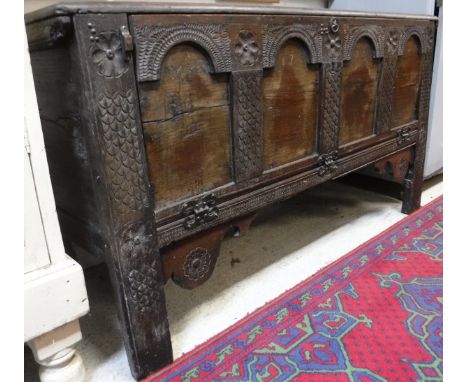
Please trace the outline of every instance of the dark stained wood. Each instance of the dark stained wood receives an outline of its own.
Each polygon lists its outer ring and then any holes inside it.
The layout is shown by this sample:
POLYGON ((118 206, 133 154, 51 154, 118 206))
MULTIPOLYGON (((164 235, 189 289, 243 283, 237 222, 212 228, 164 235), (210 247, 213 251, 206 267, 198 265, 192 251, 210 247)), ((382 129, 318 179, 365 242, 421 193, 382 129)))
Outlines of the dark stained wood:
POLYGON ((314 65, 308 65, 305 50, 302 43, 295 39, 287 41, 282 47, 276 59, 276 65, 274 69, 266 71, 263 82, 264 144, 264 163, 265 169, 273 168, 304 157, 316 152, 317 122, 318 80, 319 74, 318 67, 314 65))
POLYGON ((375 113, 377 98, 377 92, 380 64, 380 59, 373 59, 373 51, 372 42, 366 38, 361 38, 357 43, 351 60, 343 65, 342 80, 341 111, 341 124, 339 134, 339 144, 343 145, 372 135, 374 131, 375 113))
POLYGON ((207 280, 213 271, 223 236, 229 233, 243 234, 259 209, 314 186, 373 164, 383 176, 403 184, 402 212, 410 213, 419 207, 424 163, 432 64, 434 21, 424 18, 330 15, 280 9, 227 8, 173 8, 148 4, 128 5, 107 3, 102 5, 82 5, 87 14, 75 14, 77 5, 61 6, 28 18, 28 40, 32 49, 32 63, 53 187, 66 248, 80 247, 106 258, 113 284, 126 348, 133 375, 140 379, 173 360, 165 305, 164 282, 171 277, 182 286, 192 288, 207 280), (59 12, 65 33, 62 38, 54 11, 59 12))
POLYGON ((231 179, 230 154, 230 140, 229 81, 226 75, 210 75, 209 63, 202 52, 190 46, 179 45, 173 48, 164 60, 160 81, 140 85, 143 119, 147 121, 143 126, 151 181, 155 189, 155 199, 157 208, 164 205, 211 189, 228 183, 231 179))
POLYGON ((397 74, 395 83, 393 113, 393 127, 398 127, 418 119, 418 97, 421 79, 421 66, 422 58, 420 52, 420 44, 416 36, 412 36, 407 43, 404 55, 399 57, 397 65, 397 74))
MULTIPOLYGON (((99 221, 92 185, 93 181, 89 161, 89 157, 85 143, 81 124, 79 99, 81 92, 80 82, 75 64, 77 60, 73 48, 76 43, 73 36, 69 36, 68 45, 52 45, 55 49, 42 49, 31 52, 31 61, 40 116, 50 175, 57 207, 60 227, 65 238, 64 243, 69 254, 74 255, 73 249, 75 245, 88 249, 96 256, 102 255, 103 251, 99 221)), ((41 22, 31 32, 31 38, 35 40, 36 34, 44 28, 41 22)), ((47 30, 58 21, 44 23, 47 30)), ((37 48, 39 44, 34 43, 33 47, 37 48)))
POLYGON ((80 79, 84 87, 81 96, 83 108, 81 112, 83 132, 90 157, 90 167, 93 174, 92 185, 105 249, 104 253, 115 292, 119 316, 123 329, 123 336, 132 374, 137 380, 172 362, 172 348, 166 310, 163 277, 153 212, 154 206, 145 158, 143 138, 132 58, 122 48, 120 34, 123 27, 128 28, 126 14, 105 15, 76 15, 74 19, 80 79))

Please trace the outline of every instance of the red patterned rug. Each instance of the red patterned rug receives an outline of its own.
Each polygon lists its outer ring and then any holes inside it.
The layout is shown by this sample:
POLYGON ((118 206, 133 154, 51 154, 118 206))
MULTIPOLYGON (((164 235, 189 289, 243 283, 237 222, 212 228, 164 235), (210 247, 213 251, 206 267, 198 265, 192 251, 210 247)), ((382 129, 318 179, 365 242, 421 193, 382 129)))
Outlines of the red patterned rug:
POLYGON ((145 381, 182 381, 186 382, 205 381, 324 381, 328 382, 353 381, 442 381, 442 254, 443 221, 442 196, 295 287, 189 353, 186 354, 164 369, 150 377, 145 381))

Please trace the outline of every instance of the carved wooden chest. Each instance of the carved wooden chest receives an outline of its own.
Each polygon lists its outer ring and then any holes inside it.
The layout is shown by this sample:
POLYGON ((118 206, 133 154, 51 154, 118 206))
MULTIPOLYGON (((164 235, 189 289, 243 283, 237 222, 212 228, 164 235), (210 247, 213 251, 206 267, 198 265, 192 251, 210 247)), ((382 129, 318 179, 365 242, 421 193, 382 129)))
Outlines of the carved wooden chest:
POLYGON ((105 256, 113 280, 130 363, 135 377, 142 377, 172 361, 171 344, 165 307, 164 284, 169 278, 189 289, 207 280, 213 270, 223 236, 232 228, 243 231, 260 208, 291 196, 310 187, 369 165, 403 186, 403 211, 408 213, 419 207, 425 149, 435 26, 434 18, 390 15, 374 15, 253 6, 240 7, 164 5, 137 3, 78 3, 45 8, 26 17, 29 44, 50 169, 63 236, 69 252, 80 248, 105 256))

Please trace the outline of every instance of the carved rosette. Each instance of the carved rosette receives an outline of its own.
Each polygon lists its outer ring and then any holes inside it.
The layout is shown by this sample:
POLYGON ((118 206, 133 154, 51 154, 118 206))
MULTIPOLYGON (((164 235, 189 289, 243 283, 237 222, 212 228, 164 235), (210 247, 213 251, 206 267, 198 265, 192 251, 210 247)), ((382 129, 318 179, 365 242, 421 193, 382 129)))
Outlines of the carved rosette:
POLYGON ((182 208, 182 214, 185 218, 184 221, 184 225, 185 229, 189 230, 214 220, 218 217, 218 213, 219 211, 216 205, 217 204, 217 200, 214 194, 209 194, 197 200, 192 201, 185 203, 182 208))
POLYGON ((197 247, 191 251, 187 256, 185 260, 183 268, 184 276, 188 279, 192 281, 198 281, 202 280, 208 276, 210 272, 212 261, 212 256, 206 248, 197 247))
POLYGON ((89 23, 88 27, 90 31, 90 36, 89 38, 92 44, 90 50, 92 61, 95 65, 97 73, 102 76, 110 78, 117 78, 122 76, 127 71, 129 67, 125 52, 122 47, 120 35, 118 31, 105 31, 98 33, 97 32, 93 23, 89 23))
POLYGON ((259 54, 259 48, 258 44, 254 35, 251 31, 243 30, 239 32, 236 43, 234 48, 234 52, 238 60, 242 66, 253 66, 256 62, 258 58, 259 54))
POLYGON ((391 29, 390 31, 389 29, 386 39, 386 52, 390 55, 395 55, 398 49, 398 45, 400 37, 400 33, 399 31, 395 29, 391 29))
POLYGON ((335 60, 339 58, 341 54, 342 47, 342 43, 341 38, 339 33, 340 29, 340 26, 337 19, 334 17, 330 19, 328 26, 321 23, 320 32, 324 39, 324 50, 327 57, 331 60, 335 60))

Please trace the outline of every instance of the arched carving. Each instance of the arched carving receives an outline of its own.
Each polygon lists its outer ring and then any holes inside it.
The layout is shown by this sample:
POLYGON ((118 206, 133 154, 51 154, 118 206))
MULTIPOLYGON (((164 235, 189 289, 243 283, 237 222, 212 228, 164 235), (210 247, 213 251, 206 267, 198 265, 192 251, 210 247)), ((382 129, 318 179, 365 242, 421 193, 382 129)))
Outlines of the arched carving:
POLYGON ((343 60, 351 60, 356 43, 362 38, 364 37, 368 38, 372 42, 374 49, 374 58, 380 58, 384 56, 385 41, 385 33, 382 27, 374 25, 368 25, 364 26, 355 27, 351 28, 345 36, 344 40, 343 49, 343 60))
POLYGON ((263 64, 264 68, 272 68, 275 64, 276 58, 281 47, 288 39, 298 39, 306 45, 308 53, 308 63, 316 63, 321 62, 322 58, 321 43, 322 37, 317 32, 317 27, 309 25, 294 24, 294 25, 279 26, 271 25, 265 25, 263 33, 263 64))
POLYGON ((416 25, 407 28, 404 30, 398 44, 398 55, 400 56, 405 53, 406 45, 408 41, 412 36, 416 36, 419 41, 420 51, 421 54, 424 54, 431 50, 432 40, 432 30, 427 30, 422 26, 416 25))
POLYGON ((211 63, 215 72, 230 72, 232 65, 231 60, 229 35, 225 26, 217 24, 184 24, 180 25, 160 26, 135 26, 137 61, 137 72, 139 81, 154 81, 160 79, 160 71, 162 62, 165 56, 171 48, 178 44, 190 42, 200 46, 207 52, 211 59, 211 63))
POLYGON ((264 70, 263 87, 263 168, 270 169, 312 155, 316 150, 317 136, 317 125, 316 121, 318 112, 319 74, 319 65, 308 65, 308 55, 302 41, 297 39, 287 39, 278 52, 274 69, 264 70))
POLYGON ((341 99, 339 138, 339 144, 342 146, 365 138, 369 138, 374 134, 375 120, 375 113, 377 102, 378 87, 381 62, 373 57, 374 51, 371 40, 366 37, 358 39, 353 50, 352 59, 343 64, 342 76, 341 99))

